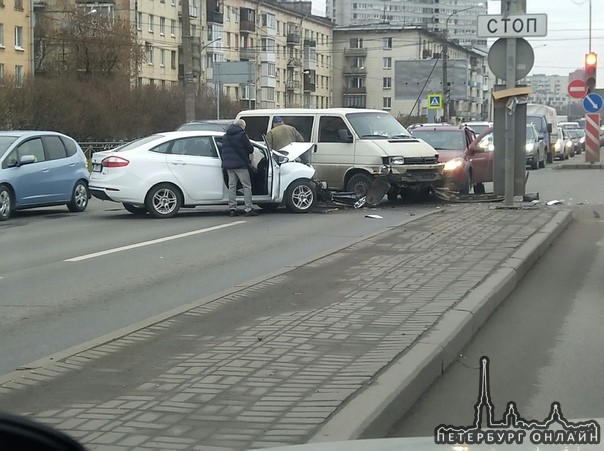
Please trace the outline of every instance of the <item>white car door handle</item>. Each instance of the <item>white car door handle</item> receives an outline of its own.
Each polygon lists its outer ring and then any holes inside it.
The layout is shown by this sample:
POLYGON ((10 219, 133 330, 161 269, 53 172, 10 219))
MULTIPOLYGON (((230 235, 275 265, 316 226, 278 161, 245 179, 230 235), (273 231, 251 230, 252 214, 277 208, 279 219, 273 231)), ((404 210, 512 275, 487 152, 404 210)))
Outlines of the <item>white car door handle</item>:
POLYGON ((171 163, 175 165, 186 165, 187 163, 186 161, 180 160, 173 160, 171 163))

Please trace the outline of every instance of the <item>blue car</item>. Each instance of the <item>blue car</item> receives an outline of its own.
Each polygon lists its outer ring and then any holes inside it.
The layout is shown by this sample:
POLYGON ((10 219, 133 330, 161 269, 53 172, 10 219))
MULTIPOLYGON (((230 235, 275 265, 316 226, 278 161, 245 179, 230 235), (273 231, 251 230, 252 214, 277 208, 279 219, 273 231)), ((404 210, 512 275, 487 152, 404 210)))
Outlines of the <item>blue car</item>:
POLYGON ((71 212, 81 212, 85 210, 90 199, 89 184, 89 172, 85 155, 77 142, 64 134, 48 131, 2 131, 0 135, 0 221, 7 220, 15 210, 38 207, 65 204, 71 212))

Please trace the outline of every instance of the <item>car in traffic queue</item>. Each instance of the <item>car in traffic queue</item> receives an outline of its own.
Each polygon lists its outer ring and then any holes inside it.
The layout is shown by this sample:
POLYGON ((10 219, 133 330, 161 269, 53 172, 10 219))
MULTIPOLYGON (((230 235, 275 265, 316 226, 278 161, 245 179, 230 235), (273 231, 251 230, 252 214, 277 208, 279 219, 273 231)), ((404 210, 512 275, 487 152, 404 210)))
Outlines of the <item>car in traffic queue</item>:
POLYGON ((525 146, 526 156, 526 166, 528 166, 534 170, 545 167, 547 157, 546 146, 543 138, 540 138, 539 133, 533 123, 526 124, 526 142, 525 146))
POLYGON ((86 158, 81 148, 74 139, 64 134, 52 131, 2 131, 0 135, 0 221, 8 220, 15 210, 64 204, 72 212, 82 212, 86 209, 90 197, 89 188, 89 172, 86 158))
POLYGON ((573 143, 573 149, 570 156, 579 155, 585 150, 585 142, 586 136, 584 130, 579 128, 574 129, 570 128, 565 130, 568 134, 573 143))
POLYGON ((565 160, 570 158, 571 151, 573 150, 574 145, 568 134, 568 131, 558 126, 558 137, 556 142, 554 145, 553 159, 561 160, 565 160))
POLYGON ((485 194, 484 183, 493 181, 493 152, 492 139, 489 143, 489 135, 492 136, 492 128, 487 128, 478 136, 470 127, 449 125, 418 126, 411 131, 414 137, 419 138, 431 145, 439 153, 439 162, 445 162, 443 173, 445 187, 463 194, 468 194, 473 187, 475 194, 485 194))
MULTIPOLYGON (((132 142, 115 150, 93 153, 90 186, 91 194, 98 199, 122 203, 126 210, 134 214, 149 214, 156 218, 169 218, 175 216, 181 208, 189 208, 205 205, 226 205, 228 201, 228 179, 221 165, 221 150, 223 133, 214 131, 175 131, 155 134, 132 142)), ((275 209, 283 203, 293 213, 306 213, 312 209, 317 199, 317 183, 314 179, 315 170, 309 165, 296 160, 312 147, 312 143, 293 143, 279 151, 270 151, 261 143, 253 142, 255 166, 251 178, 254 203, 264 209, 275 209)), ((238 202, 243 203, 243 196, 238 196, 238 202)))

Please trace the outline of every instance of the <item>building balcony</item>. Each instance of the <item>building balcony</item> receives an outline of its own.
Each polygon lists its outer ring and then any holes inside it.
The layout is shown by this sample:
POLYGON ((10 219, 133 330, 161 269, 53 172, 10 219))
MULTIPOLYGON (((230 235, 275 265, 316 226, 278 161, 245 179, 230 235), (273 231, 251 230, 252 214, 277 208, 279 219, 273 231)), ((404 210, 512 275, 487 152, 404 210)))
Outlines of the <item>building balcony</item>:
POLYGON ((344 56, 347 57, 362 57, 367 56, 367 48, 345 48, 344 51, 344 56))
POLYGON ((295 45, 300 43, 300 34, 296 33, 288 33, 286 39, 286 44, 289 45, 295 45))
POLYGON ((223 14, 219 12, 215 11, 207 11, 207 21, 208 23, 212 23, 223 24, 224 21, 223 14))
POLYGON ((367 71, 368 70, 364 67, 345 67, 344 70, 344 74, 347 75, 366 75, 367 71))
POLYGON ((240 32, 246 32, 248 33, 255 32, 256 28, 254 22, 246 20, 240 20, 240 24, 239 28, 240 32))
POLYGON ((367 90, 366 87, 347 87, 343 88, 343 95, 348 95, 367 94, 367 90))
POLYGON ((241 47, 239 50, 239 55, 241 60, 255 60, 256 55, 255 48, 241 47))
POLYGON ((300 82, 297 80, 288 80, 285 85, 287 91, 299 91, 300 89, 300 82))
POLYGON ((298 67, 301 65, 300 60, 296 58, 290 58, 287 63, 287 67, 289 68, 293 68, 298 67))

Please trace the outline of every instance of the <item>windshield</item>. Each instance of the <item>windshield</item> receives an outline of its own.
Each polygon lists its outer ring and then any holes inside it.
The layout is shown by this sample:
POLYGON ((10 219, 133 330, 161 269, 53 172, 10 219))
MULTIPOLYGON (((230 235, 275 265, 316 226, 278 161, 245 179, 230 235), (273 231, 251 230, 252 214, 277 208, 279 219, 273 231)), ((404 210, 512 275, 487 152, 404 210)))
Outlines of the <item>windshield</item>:
POLYGON ((0 139, 0 156, 3 156, 8 149, 11 145, 17 138, 18 137, 10 136, 1 136, 0 139))
POLYGON ((470 123, 466 125, 473 130, 477 135, 481 134, 483 131, 490 127, 490 125, 488 124, 476 124, 470 123))
POLYGON ((466 146, 464 130, 455 129, 457 130, 433 130, 417 129, 413 131, 413 135, 424 140, 436 150, 464 150, 466 146))
POLYGON ((388 113, 370 112, 362 112, 360 113, 350 113, 346 115, 357 135, 362 139, 378 139, 401 138, 407 138, 411 137, 410 133, 392 116, 388 113))
POLYGON ((547 128, 546 123, 544 118, 539 116, 535 116, 527 115, 527 122, 532 122, 537 130, 542 133, 546 132, 547 128))

